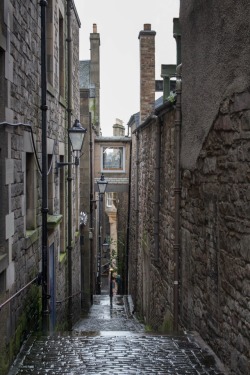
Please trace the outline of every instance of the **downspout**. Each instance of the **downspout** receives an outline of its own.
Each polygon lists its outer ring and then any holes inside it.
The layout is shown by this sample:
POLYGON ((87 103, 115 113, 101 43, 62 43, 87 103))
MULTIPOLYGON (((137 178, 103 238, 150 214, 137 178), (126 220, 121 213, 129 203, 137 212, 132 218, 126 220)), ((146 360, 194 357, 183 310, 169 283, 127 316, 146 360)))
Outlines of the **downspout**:
MULTIPOLYGON (((68 176, 67 180, 68 184, 68 241, 67 246, 68 274, 68 329, 71 330, 72 328, 72 167, 69 163, 68 168, 68 176)), ((67 0, 67 38, 66 40, 68 44, 68 88, 68 104, 67 111, 68 119, 67 117, 68 125, 68 129, 72 128, 71 127, 72 103, 72 43, 71 20, 72 0, 67 0)), ((69 142, 68 143, 68 160, 70 163, 71 157, 71 152, 69 142)))
POLYGON ((178 331, 179 305, 179 268, 180 246, 180 197, 181 193, 180 178, 180 142, 181 120, 181 104, 182 82, 181 76, 182 68, 182 64, 178 64, 176 71, 176 96, 177 94, 176 103, 175 130, 175 143, 176 147, 175 152, 175 187, 174 191, 175 195, 175 221, 174 236, 175 240, 174 245, 174 298, 173 304, 174 304, 173 328, 176 333, 178 331))
POLYGON ((159 261, 159 220, 160 198, 160 170, 161 164, 160 166, 161 154, 161 123, 160 119, 156 116, 156 131, 155 135, 156 139, 155 145, 156 149, 155 166, 155 189, 154 210, 154 241, 155 245, 154 254, 154 261, 157 262, 159 261))
POLYGON ((130 147, 129 166, 129 179, 128 198, 128 208, 127 225, 126 244, 126 253, 125 258, 126 256, 125 265, 125 283, 124 287, 123 294, 128 295, 128 290, 129 276, 128 272, 129 262, 129 247, 130 227, 130 211, 131 196, 130 198, 131 192, 131 171, 132 151, 132 140, 131 138, 130 147))
POLYGON ((43 333, 47 332, 49 328, 49 323, 48 319, 49 315, 48 306, 48 286, 47 282, 48 274, 48 265, 47 261, 48 257, 48 236, 47 225, 48 203, 48 182, 47 173, 48 169, 47 150, 47 78, 46 49, 46 14, 47 0, 40 0, 41 12, 41 100, 42 120, 42 206, 41 210, 42 214, 42 327, 43 333))
POLYGON ((90 248, 90 292, 91 304, 93 304, 94 286, 94 262, 93 241, 93 197, 94 199, 93 190, 93 150, 92 129, 92 116, 90 111, 89 114, 89 125, 90 133, 89 137, 90 137, 89 141, 90 151, 90 226, 89 230, 90 248))
POLYGON ((137 131, 135 135, 136 137, 136 179, 135 190, 136 188, 135 197, 135 201, 136 223, 135 234, 136 232, 136 249, 135 268, 135 276, 136 274, 135 283, 135 290, 136 294, 134 302, 134 311, 138 310, 137 309, 137 298, 138 280, 137 274, 138 262, 138 256, 139 242, 138 244, 139 238, 138 234, 139 232, 139 196, 138 192, 139 174, 139 134, 137 131))

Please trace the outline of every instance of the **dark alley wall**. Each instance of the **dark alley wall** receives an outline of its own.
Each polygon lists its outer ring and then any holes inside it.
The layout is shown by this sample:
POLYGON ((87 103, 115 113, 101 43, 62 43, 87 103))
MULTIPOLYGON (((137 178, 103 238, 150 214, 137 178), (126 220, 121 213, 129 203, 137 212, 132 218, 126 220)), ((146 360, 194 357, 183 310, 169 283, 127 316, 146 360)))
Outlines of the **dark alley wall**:
POLYGON ((250 92, 239 95, 234 95, 221 106, 219 115, 212 127, 197 160, 197 165, 194 172, 186 170, 182 172, 182 245, 182 279, 181 314, 185 326, 189 329, 198 331, 229 367, 233 374, 249 374, 249 344, 250 340, 249 329, 250 255, 249 248, 250 234, 249 230, 250 218, 249 212, 250 192, 249 184, 250 180, 249 170, 250 162, 249 147, 250 115, 250 104, 243 109, 243 103, 250 102, 250 92))
POLYGON ((250 17, 249 0, 236 1, 232 0, 222 1, 212 0, 208 1, 198 0, 186 0, 180 2, 180 20, 182 32, 183 91, 184 100, 182 107, 183 120, 182 135, 182 148, 181 161, 184 168, 193 168, 202 145, 218 113, 221 104, 224 99, 236 92, 241 92, 250 86, 250 67, 249 62, 250 46, 248 42, 250 27, 249 21, 250 17))
POLYGON ((170 312, 173 308, 173 247, 174 205, 173 195, 174 185, 174 125, 174 112, 173 107, 167 105, 168 111, 163 117, 154 118, 147 123, 145 127, 141 127, 132 137, 131 199, 130 210, 131 214, 130 221, 129 254, 129 290, 134 299, 136 311, 155 329, 163 329, 164 324, 170 328, 172 324, 170 312), (156 244, 156 231, 159 235, 159 245, 156 244), (157 189, 161 200, 157 202, 156 195, 157 189), (159 166, 156 161, 158 152, 160 153, 159 166), (158 232, 155 226, 156 220, 159 224, 158 232), (160 176, 156 173, 160 165, 160 176))
POLYGON ((229 370, 230 375, 248 375, 250 359, 250 324, 249 320, 250 272, 250 254, 249 250, 250 232, 250 194, 249 190, 250 174, 250 70, 248 62, 250 58, 250 47, 248 42, 250 6, 248 2, 185 0, 180 2, 180 17, 182 36, 182 73, 180 179, 181 184, 180 217, 175 216, 175 194, 176 150, 178 150, 176 139, 176 103, 166 103, 151 116, 132 131, 131 206, 129 250, 130 271, 129 276, 129 290, 133 297, 137 313, 151 326, 161 331, 167 331, 172 328, 172 319, 174 315, 173 291, 175 282, 174 275, 175 264, 174 255, 179 240, 175 236, 175 230, 179 220, 180 228, 179 278, 178 315, 180 328, 197 331, 218 356, 229 370), (157 183, 157 156, 160 151, 159 179, 157 183), (157 128, 160 120, 160 134, 157 128), (155 193, 159 189, 159 197, 155 193), (157 143, 157 133, 160 139, 157 143))

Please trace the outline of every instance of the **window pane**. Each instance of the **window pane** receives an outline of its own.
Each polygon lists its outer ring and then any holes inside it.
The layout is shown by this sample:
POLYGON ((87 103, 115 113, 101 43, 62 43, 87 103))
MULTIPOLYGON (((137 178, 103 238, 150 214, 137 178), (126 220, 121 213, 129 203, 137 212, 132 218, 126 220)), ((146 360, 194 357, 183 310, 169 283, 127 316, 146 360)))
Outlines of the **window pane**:
POLYGON ((103 150, 103 170, 123 170, 123 147, 112 147, 114 148, 108 147, 104 147, 103 150))

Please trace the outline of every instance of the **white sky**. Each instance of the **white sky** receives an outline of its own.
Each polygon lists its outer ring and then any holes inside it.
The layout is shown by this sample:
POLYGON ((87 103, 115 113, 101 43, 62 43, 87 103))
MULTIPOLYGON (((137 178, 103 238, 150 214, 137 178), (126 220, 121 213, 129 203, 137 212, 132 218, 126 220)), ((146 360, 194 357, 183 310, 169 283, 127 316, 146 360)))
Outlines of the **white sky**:
POLYGON ((100 122, 103 136, 112 136, 114 123, 116 118, 122 120, 127 132, 127 124, 132 114, 139 112, 139 97, 140 93, 139 80, 139 33, 144 27, 145 22, 151 24, 151 30, 156 31, 155 41, 156 51, 156 79, 160 79, 161 64, 176 64, 176 43, 173 37, 173 18, 179 18, 179 0, 74 0, 81 21, 80 38, 80 60, 90 60, 90 44, 89 37, 93 30, 93 23, 97 23, 97 31, 100 35, 100 122))

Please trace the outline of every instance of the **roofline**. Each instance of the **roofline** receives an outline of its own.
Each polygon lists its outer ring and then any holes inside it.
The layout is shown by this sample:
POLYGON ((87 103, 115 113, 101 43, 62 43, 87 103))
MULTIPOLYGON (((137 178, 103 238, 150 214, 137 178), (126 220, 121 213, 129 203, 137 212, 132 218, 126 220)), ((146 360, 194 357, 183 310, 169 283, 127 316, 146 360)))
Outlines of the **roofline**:
POLYGON ((111 136, 109 137, 99 136, 95 138, 95 142, 131 142, 131 137, 126 136, 122 137, 118 136, 111 136))
POLYGON ((78 23, 79 28, 81 28, 81 23, 77 10, 75 5, 74 0, 72 0, 72 6, 74 10, 75 15, 78 23))
POLYGON ((133 134, 141 130, 150 124, 152 120, 157 119, 157 118, 162 116, 169 111, 174 109, 174 103, 167 101, 164 103, 152 112, 151 115, 148 116, 145 121, 140 124, 132 133, 133 134))

